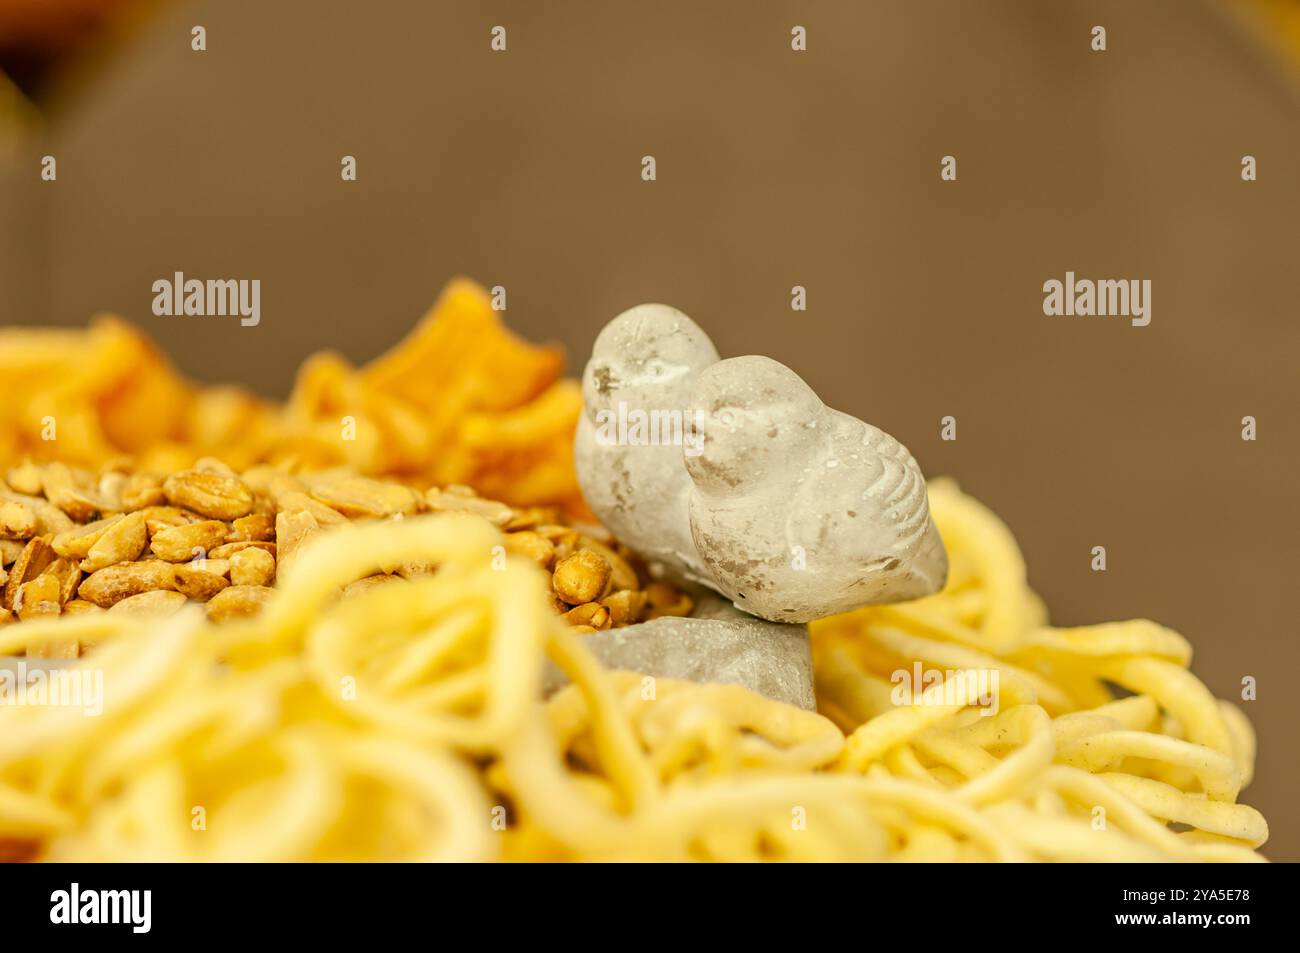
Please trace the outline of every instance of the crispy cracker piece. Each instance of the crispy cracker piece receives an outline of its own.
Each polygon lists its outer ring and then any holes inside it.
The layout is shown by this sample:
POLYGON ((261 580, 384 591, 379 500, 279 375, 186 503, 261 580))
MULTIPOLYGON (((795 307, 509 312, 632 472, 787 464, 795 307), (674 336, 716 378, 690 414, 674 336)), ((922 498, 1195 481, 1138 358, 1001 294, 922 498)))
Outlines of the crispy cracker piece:
MULTIPOLYGON (((184 419, 192 396, 191 388, 183 381, 154 343, 137 328, 117 316, 101 315, 94 320, 88 332, 94 363, 91 379, 84 384, 88 396, 94 399, 97 410, 95 425, 100 440, 121 451, 136 454, 181 437, 184 419)), ((60 423, 60 444, 63 440, 63 427, 60 423)))
POLYGON ((562 374, 564 353, 556 346, 537 347, 524 341, 507 330, 492 307, 491 297, 480 285, 460 277, 450 282, 426 316, 399 344, 364 367, 360 376, 364 383, 387 394, 397 396, 426 411, 438 413, 443 428, 449 428, 463 409, 501 410, 516 407, 534 397, 562 374), (429 380, 439 380, 441 387, 430 388, 429 380))

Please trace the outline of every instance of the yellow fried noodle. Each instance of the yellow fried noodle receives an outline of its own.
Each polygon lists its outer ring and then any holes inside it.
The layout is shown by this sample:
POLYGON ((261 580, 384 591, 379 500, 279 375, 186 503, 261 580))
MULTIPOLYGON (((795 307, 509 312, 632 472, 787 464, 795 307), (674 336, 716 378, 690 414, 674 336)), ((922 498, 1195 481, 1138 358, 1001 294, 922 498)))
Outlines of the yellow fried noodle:
POLYGON ((1259 812, 1236 801, 1253 768, 1254 740, 1248 720, 1189 674, 1189 645, 1175 633, 1143 620, 1067 629, 1048 628, 1041 603, 1027 587, 1023 559, 1004 524, 948 481, 931 485, 932 511, 953 559, 946 590, 918 602, 866 609, 812 625, 819 713, 802 711, 729 685, 699 685, 605 670, 545 604, 546 574, 523 558, 501 558, 501 533, 478 516, 444 515, 338 528, 307 546, 259 617, 216 627, 195 608, 155 622, 103 613, 0 628, 0 654, 64 639, 96 644, 69 672, 102 678, 102 712, 69 705, 0 703, 0 845, 47 860, 613 860, 1256 860, 1268 828, 1259 812), (436 574, 338 602, 338 588, 378 568, 410 560, 434 562, 436 574), (548 658, 572 683, 547 700, 541 692, 548 658))

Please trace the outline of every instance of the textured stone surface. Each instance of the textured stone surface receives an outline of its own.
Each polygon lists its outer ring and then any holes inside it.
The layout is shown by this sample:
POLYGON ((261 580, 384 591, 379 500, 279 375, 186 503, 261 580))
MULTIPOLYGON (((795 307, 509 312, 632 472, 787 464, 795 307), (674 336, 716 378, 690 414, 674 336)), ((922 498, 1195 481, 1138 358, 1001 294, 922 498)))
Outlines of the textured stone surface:
MULTIPOLYGON (((583 636, 583 642, 607 668, 704 683, 714 682, 740 685, 772 699, 810 710, 815 707, 809 639, 805 626, 769 623, 739 611, 712 594, 702 593, 696 615, 688 618, 666 617, 635 625, 583 636)), ((545 680, 548 693, 564 685, 565 677, 552 665, 545 680)))
POLYGON ((721 360, 706 334, 682 313, 662 305, 641 305, 616 317, 598 336, 584 375, 584 414, 579 423, 575 453, 579 480, 592 510, 614 534, 676 577, 711 587, 754 616, 781 622, 806 622, 866 605, 916 598, 941 589, 947 573, 947 555, 929 514, 924 476, 906 448, 876 427, 825 406, 811 388, 788 367, 759 355, 721 360), (677 412, 687 424, 677 445, 646 444, 654 429, 640 435, 621 425, 624 416, 677 412))

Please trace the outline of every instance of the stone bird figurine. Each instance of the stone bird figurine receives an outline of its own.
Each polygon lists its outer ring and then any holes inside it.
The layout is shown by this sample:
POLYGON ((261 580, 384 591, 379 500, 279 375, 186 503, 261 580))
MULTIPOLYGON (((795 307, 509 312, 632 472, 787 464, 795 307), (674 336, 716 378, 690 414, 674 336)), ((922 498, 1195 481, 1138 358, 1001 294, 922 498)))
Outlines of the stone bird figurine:
POLYGON ((760 355, 720 360, 708 336, 683 313, 662 305, 641 305, 616 317, 598 336, 584 376, 584 413, 579 424, 575 451, 579 481, 591 507, 610 531, 672 575, 707 586, 731 599, 737 608, 773 622, 805 622, 868 605, 916 598, 940 590, 947 576, 947 554, 930 518, 924 477, 909 451, 886 433, 847 414, 828 408, 799 376, 780 363, 760 355))

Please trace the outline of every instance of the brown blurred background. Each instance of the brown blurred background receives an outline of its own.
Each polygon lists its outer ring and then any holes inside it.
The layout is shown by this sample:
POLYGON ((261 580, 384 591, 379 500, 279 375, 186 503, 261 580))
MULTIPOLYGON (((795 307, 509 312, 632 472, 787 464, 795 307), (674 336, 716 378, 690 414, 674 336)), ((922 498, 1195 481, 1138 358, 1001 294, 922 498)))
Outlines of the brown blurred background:
POLYGON ((244 381, 269 395, 284 395, 300 360, 326 346, 363 361, 398 339, 454 273, 508 288, 508 322, 531 338, 563 340, 578 370, 598 328, 620 310, 648 299, 673 303, 702 323, 724 354, 767 353, 793 366, 832 405, 866 418, 904 440, 929 474, 950 474, 1004 517, 1023 544, 1033 581, 1062 625, 1146 615, 1184 632, 1196 647, 1195 669, 1217 695, 1237 699, 1244 675, 1258 679, 1258 701, 1242 703, 1261 733, 1258 777, 1244 797, 1269 817, 1273 859, 1300 860, 1296 590, 1297 353, 1300 232, 1300 9, 1291 2, 1060 2, 718 3, 243 2, 109 3, 0 0, 0 144, 0 324, 80 324, 96 311, 118 311, 147 329, 195 379, 244 381), (1151 278, 1153 322, 1143 329, 1115 319, 1045 318, 1041 284, 1070 270, 1088 278, 1151 278), (178 270, 191 277, 261 278, 262 323, 153 317, 151 283, 178 270), (58 182, 39 180, 44 153, 58 157, 58 182), (357 156, 358 182, 340 181, 341 156, 357 156), (941 156, 957 157, 958 181, 940 182, 941 156), (790 311, 790 288, 808 288, 808 312, 790 311), (807 27, 808 52, 790 51, 790 28, 807 27), (491 52, 489 30, 507 27, 508 52, 491 52), (1092 25, 1107 27, 1108 51, 1090 51, 1092 25), (1094 545, 1108 548, 1108 572, 1089 570, 1094 545), (1241 181, 1244 154, 1258 157, 1259 181, 1241 181), (940 441, 942 416, 958 418, 958 440, 940 441), (1259 440, 1240 439, 1242 416, 1258 418, 1259 440), (190 50, 192 26, 207 28, 207 52, 190 50), (640 180, 644 154, 656 156, 658 181, 640 180))

